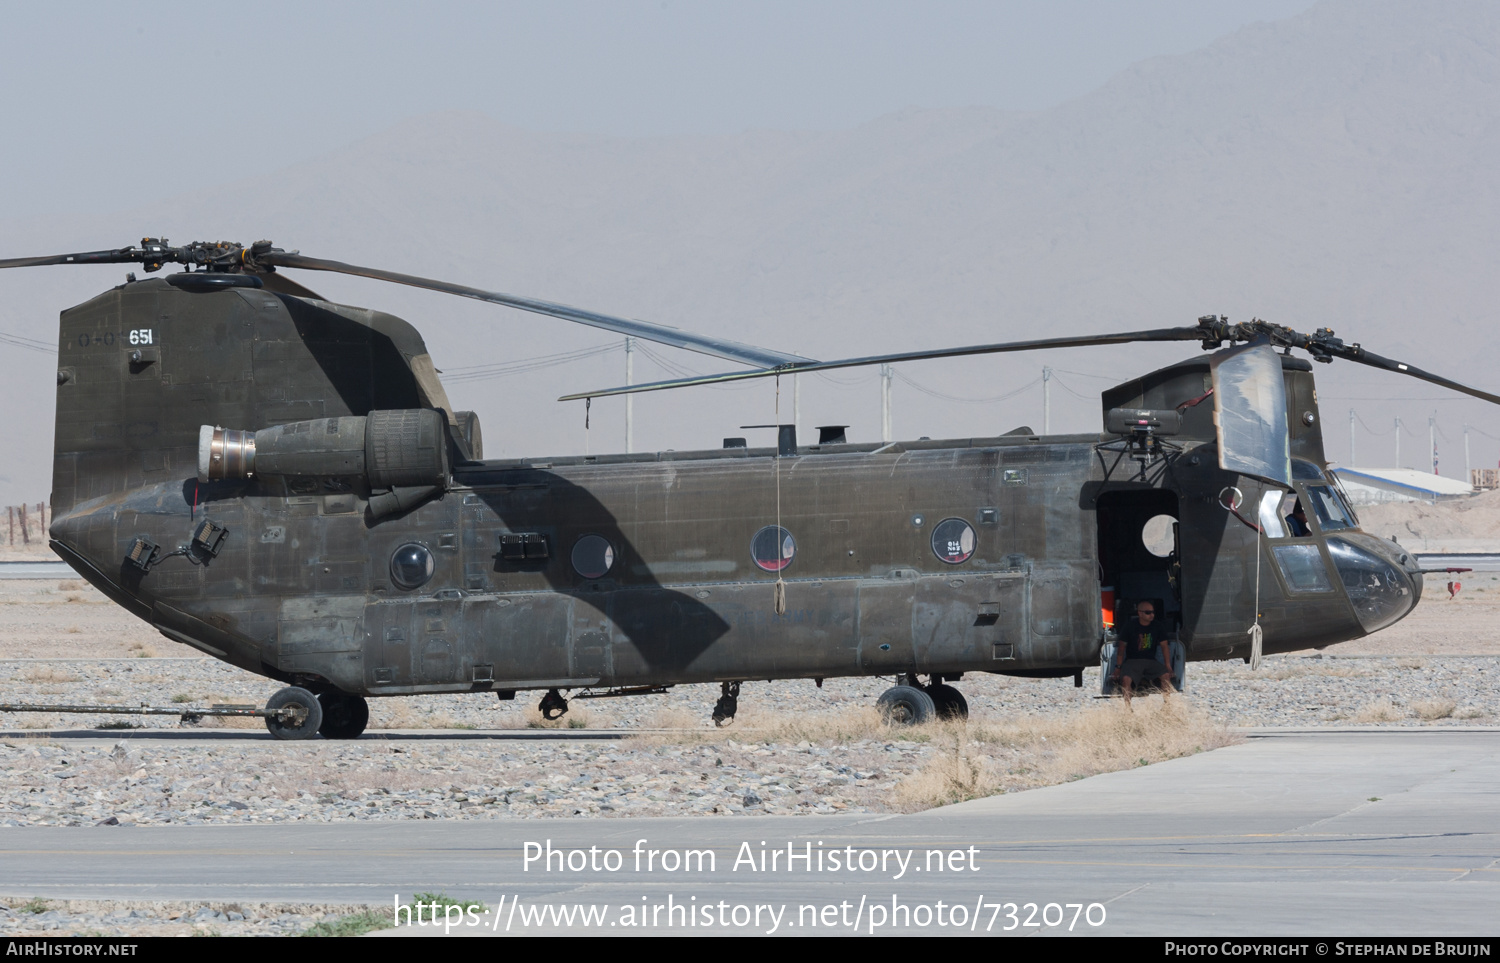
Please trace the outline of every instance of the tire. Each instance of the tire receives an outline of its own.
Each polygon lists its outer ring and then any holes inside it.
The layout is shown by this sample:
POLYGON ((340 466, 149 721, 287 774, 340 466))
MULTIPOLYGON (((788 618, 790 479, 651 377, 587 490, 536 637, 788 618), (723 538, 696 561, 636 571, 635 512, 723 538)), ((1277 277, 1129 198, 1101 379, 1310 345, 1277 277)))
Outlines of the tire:
POLYGON ((322 705, 312 693, 299 687, 287 687, 274 694, 267 703, 267 711, 273 713, 287 706, 298 705, 306 712, 300 724, 280 721, 274 715, 266 717, 266 725, 272 736, 280 740, 303 740, 312 738, 318 731, 323 719, 322 705))
POLYGON ((919 725, 933 721, 937 715, 937 709, 932 697, 922 690, 911 686, 900 685, 890 688, 879 697, 877 704, 883 718, 888 724, 900 726, 919 725))
POLYGON ((369 721, 369 706, 364 698, 334 690, 319 693, 317 698, 322 707, 322 722, 318 729, 319 734, 328 739, 354 739, 363 733, 369 721))
POLYGON ((924 691, 931 697, 935 705, 937 718, 944 720, 967 720, 969 712, 966 700, 959 690, 946 684, 929 685, 924 691))

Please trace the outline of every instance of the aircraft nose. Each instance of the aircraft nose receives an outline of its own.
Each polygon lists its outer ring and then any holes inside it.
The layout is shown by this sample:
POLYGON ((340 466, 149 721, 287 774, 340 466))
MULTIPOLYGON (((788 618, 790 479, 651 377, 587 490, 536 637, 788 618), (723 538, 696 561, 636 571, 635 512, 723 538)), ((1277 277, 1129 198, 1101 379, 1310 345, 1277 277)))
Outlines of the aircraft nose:
POLYGON ((1421 592, 1421 578, 1414 559, 1397 545, 1368 535, 1352 533, 1327 539, 1329 552, 1360 622, 1367 633, 1374 632, 1401 619, 1415 607, 1421 592))

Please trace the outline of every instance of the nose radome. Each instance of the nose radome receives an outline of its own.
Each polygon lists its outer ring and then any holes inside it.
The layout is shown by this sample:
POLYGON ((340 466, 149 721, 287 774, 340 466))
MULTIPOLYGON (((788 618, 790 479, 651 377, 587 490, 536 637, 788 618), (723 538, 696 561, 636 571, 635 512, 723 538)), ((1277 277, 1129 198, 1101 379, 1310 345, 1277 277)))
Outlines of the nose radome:
POLYGON ((1415 607, 1421 591, 1420 573, 1415 571, 1415 561, 1397 545, 1365 534, 1352 532, 1327 539, 1329 553, 1361 625, 1367 633, 1374 632, 1401 619, 1415 607))

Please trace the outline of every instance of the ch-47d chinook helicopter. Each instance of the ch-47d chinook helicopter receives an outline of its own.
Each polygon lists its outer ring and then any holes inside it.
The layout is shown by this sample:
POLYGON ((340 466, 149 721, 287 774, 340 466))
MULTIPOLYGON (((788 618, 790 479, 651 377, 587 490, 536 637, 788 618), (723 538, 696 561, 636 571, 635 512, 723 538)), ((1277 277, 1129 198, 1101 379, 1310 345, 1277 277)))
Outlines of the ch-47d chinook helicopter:
POLYGON ((967 712, 955 682, 971 672, 1082 679, 1082 667, 1098 661, 1116 601, 1153 600, 1189 660, 1224 659, 1318 647, 1372 633, 1409 613, 1422 591, 1418 563, 1397 545, 1365 534, 1326 467, 1312 367, 1290 349, 1396 371, 1500 404, 1500 398, 1368 352, 1322 329, 1308 336, 1274 324, 1204 317, 1193 326, 1005 343, 823 362, 545 302, 302 256, 270 246, 145 240, 136 248, 0 261, 0 267, 107 263, 186 264, 186 271, 118 286, 60 315, 51 546, 91 584, 170 638, 284 684, 263 713, 274 736, 351 738, 366 727, 369 696, 539 690, 549 718, 567 710, 565 694, 634 694, 686 683, 722 683, 715 721, 732 719, 743 681, 873 675, 897 677, 880 702, 898 720, 967 712), (1102 393, 1103 432, 1041 438, 1025 428, 997 437, 881 444, 801 443, 782 425, 777 447, 483 461, 477 416, 452 410, 418 330, 392 315, 326 302, 276 269, 337 271, 486 300, 752 365, 733 374, 576 393, 571 399, 898 361, 1126 342, 1196 342, 1215 353, 1173 364, 1102 393), (1308 531, 1286 520, 1294 498, 1311 508, 1308 531))

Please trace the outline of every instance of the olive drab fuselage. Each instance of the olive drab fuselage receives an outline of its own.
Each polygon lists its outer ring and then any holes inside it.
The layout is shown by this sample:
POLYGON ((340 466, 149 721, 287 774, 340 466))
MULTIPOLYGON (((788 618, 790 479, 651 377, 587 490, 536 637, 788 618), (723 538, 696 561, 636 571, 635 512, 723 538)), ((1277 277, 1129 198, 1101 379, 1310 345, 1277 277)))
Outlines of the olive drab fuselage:
MULTIPOLYGON (((96 587, 168 636, 250 671, 302 686, 365 694, 641 686, 714 681, 992 671, 1057 677, 1097 662, 1104 633, 1101 590, 1123 603, 1151 597, 1195 660, 1245 657, 1258 611, 1268 653, 1353 639, 1406 614, 1421 590, 1414 559, 1342 522, 1328 521, 1303 538, 1253 522, 1270 485, 1219 469, 1211 404, 1198 404, 1210 384, 1208 359, 1193 358, 1105 392, 1103 408, 1178 409, 1182 428, 1148 458, 1134 458, 1119 434, 1011 435, 957 440, 753 449, 479 461, 473 415, 452 412, 417 330, 393 316, 263 289, 253 277, 200 288, 181 276, 127 283, 61 315, 52 535, 54 548, 96 587), (356 469, 285 468, 205 483, 198 478, 207 435, 262 438, 262 452, 339 430, 356 469), (439 412, 445 448, 438 485, 372 484, 383 443, 387 413, 439 412), (1177 519, 1175 549, 1161 556, 1142 543, 1142 525, 1158 514, 1177 519), (1220 504, 1225 489, 1239 490, 1240 518, 1220 504)), ((1328 490, 1311 365, 1288 357, 1283 362, 1295 488, 1328 490)))

